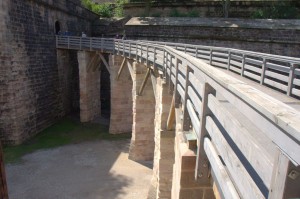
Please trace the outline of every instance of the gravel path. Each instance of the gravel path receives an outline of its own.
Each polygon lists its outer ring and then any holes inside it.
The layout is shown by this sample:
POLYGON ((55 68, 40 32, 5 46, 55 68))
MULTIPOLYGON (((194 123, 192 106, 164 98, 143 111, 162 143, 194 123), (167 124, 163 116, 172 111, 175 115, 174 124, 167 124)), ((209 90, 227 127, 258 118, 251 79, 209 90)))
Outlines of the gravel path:
POLYGON ((152 173, 150 162, 137 163, 128 159, 128 154, 129 140, 123 140, 119 141, 97 141, 65 146, 49 150, 43 150, 24 156, 21 163, 17 164, 10 164, 6 165, 6 169, 9 193, 10 199, 146 199, 152 173))

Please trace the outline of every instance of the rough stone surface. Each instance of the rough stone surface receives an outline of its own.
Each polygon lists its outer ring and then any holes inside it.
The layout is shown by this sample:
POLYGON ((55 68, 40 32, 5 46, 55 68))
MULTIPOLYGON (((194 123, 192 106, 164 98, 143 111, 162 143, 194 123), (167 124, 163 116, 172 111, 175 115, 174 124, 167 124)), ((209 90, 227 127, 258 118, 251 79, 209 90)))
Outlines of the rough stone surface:
POLYGON ((132 95, 133 101, 133 118, 132 133, 132 137, 129 154, 129 158, 133 160, 153 160, 154 150, 154 127, 155 105, 155 100, 154 93, 150 77, 146 83, 143 93, 139 97, 138 93, 144 79, 147 69, 144 64, 133 62, 133 75, 132 73, 133 83, 132 95))
POLYGON ((100 115, 101 110, 100 97, 100 73, 99 62, 96 61, 99 59, 97 54, 86 51, 79 51, 78 54, 79 71, 80 103, 80 122, 87 122, 91 121, 100 115))
MULTIPOLYGON (((167 2, 163 2, 159 1, 151 4, 151 7, 146 10, 145 7, 146 7, 145 3, 137 3, 133 2, 125 5, 124 11, 125 15, 133 16, 154 16, 165 17, 176 14, 175 10, 182 15, 183 14, 187 15, 196 14, 200 17, 224 17, 223 10, 222 1, 208 0, 189 0, 191 1, 184 0, 186 1, 167 2), (147 11, 149 14, 147 15, 147 11)), ((266 7, 270 7, 275 0, 259 0, 261 1, 253 0, 246 1, 244 0, 235 0, 230 2, 229 17, 236 18, 250 18, 256 10, 266 7)), ((292 5, 300 6, 299 1, 293 0, 289 1, 292 5)))
POLYGON ((132 39, 137 39, 161 41, 175 42, 193 44, 204 45, 233 48, 287 56, 300 57, 300 24, 299 20, 259 20, 245 19, 195 18, 155 18, 132 18, 125 26, 127 38, 132 39))
POLYGON ((146 199, 151 177, 151 162, 145 162, 137 163, 128 159, 128 150, 129 140, 121 141, 103 141, 89 142, 61 147, 49 150, 43 150, 24 156, 21 164, 12 164, 6 165, 7 176, 10 198, 17 199, 51 199, 55 198, 74 199, 146 199))
POLYGON ((111 93, 111 105, 112 103, 111 110, 110 123, 109 132, 113 134, 124 133, 132 131, 132 118, 133 120, 132 111, 132 92, 131 94, 132 86, 132 80, 129 72, 127 66, 125 66, 118 80, 116 79, 118 72, 123 60, 123 57, 116 55, 111 55, 109 59, 110 71, 111 93))
POLYGON ((162 78, 158 77, 156 80, 156 90, 155 121, 155 144, 154 161, 152 182, 153 186, 157 187, 157 198, 171 198, 172 178, 174 159, 174 141, 175 131, 166 131, 166 125, 172 99, 172 95, 169 92, 168 86, 162 78))
POLYGON ((17 144, 22 142, 52 124, 60 117, 64 115, 68 109, 62 106, 69 106, 64 97, 61 81, 64 76, 59 74, 55 42, 55 22, 60 21, 61 31, 68 31, 75 35, 84 30, 89 33, 91 30, 90 25, 90 21, 94 20, 97 16, 78 6, 79 0, 46 1, 38 0, 2 0, 0 3, 0 14, 1 18, 0 27, 0 95, 0 136, 5 144, 17 144))

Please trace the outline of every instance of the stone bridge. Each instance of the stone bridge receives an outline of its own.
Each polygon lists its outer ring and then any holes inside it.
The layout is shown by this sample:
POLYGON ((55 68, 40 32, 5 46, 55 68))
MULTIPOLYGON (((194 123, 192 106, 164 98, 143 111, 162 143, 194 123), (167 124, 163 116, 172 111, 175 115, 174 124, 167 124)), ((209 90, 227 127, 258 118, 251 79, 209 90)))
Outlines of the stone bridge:
POLYGON ((132 137, 129 157, 134 160, 154 160, 152 185, 155 189, 157 198, 262 198, 300 198, 300 172, 300 105, 300 59, 233 49, 172 43, 94 38, 70 37, 58 36, 56 40, 58 55, 61 49, 72 49, 78 51, 80 90, 80 117, 82 122, 90 121, 99 114, 101 104, 99 91, 100 77, 98 68, 102 65, 106 67, 110 74, 111 92, 111 108, 110 133, 132 132, 132 137))

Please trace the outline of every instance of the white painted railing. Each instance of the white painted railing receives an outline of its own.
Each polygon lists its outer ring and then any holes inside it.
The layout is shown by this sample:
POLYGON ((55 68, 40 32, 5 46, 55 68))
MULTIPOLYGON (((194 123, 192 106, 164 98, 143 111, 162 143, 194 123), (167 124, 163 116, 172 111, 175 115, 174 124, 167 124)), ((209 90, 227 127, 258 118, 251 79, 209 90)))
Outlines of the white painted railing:
MULTIPOLYGON (((300 113, 289 106, 226 74, 220 70, 207 64, 223 67, 258 81, 265 85, 271 85, 277 89, 284 91, 289 95, 299 97, 300 76, 299 69, 300 59, 229 49, 179 44, 161 43, 140 41, 71 37, 57 37, 57 48, 81 50, 99 50, 119 55, 145 63, 149 67, 157 68, 163 72, 175 96, 175 106, 183 110, 183 131, 193 130, 197 136, 198 145, 197 154, 198 158, 196 174, 197 178, 204 178, 203 173, 209 168, 203 162, 209 161, 211 166, 214 179, 222 195, 226 198, 282 198, 285 190, 290 187, 285 186, 289 169, 299 170, 300 158, 300 113)), ((293 182, 299 187, 299 179, 293 182)))

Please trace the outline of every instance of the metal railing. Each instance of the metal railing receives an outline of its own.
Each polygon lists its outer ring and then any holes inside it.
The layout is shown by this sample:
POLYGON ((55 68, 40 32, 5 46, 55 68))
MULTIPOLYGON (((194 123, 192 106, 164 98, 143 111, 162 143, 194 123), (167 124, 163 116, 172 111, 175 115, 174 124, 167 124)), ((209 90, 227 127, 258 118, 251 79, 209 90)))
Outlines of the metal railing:
POLYGON ((284 91, 289 95, 299 97, 300 75, 299 67, 300 59, 224 48, 155 42, 107 39, 101 38, 57 37, 57 48, 61 48, 81 50, 97 50, 111 53, 133 59, 155 69, 162 71, 175 95, 175 107, 180 108, 183 113, 182 125, 184 131, 192 130, 196 133, 198 145, 196 174, 197 178, 205 178, 203 174, 208 168, 203 162, 209 161, 213 172, 214 179, 217 184, 222 195, 226 198, 283 198, 285 183, 291 163, 296 167, 300 165, 300 113, 289 106, 226 74, 220 70, 206 63, 228 69, 266 85, 270 85, 277 89, 284 91))

